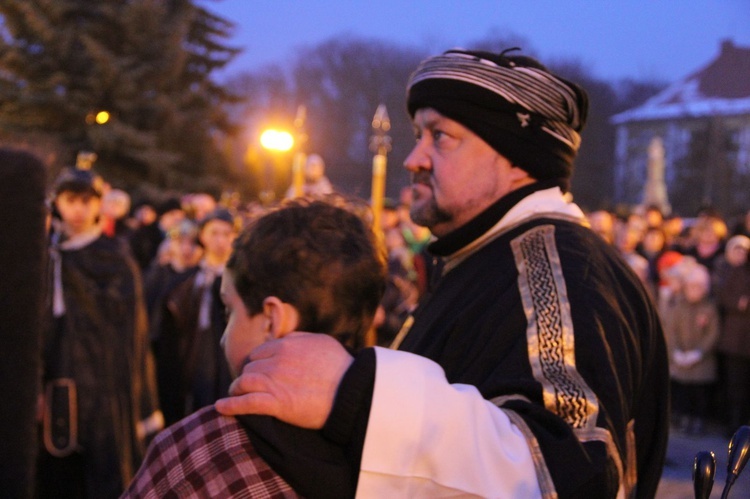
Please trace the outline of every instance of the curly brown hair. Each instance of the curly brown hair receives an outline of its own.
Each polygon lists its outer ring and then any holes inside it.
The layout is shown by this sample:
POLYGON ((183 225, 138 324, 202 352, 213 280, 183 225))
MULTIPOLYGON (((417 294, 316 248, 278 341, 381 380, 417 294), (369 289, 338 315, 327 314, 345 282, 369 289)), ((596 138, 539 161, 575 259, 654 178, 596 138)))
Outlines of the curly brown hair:
POLYGON ((295 199, 251 221, 234 243, 234 251, 226 267, 231 271, 237 291, 251 316, 261 312, 264 298, 275 296, 297 308, 300 317, 299 330, 335 335, 345 346, 355 350, 361 348, 385 289, 386 271, 384 253, 368 222, 362 217, 362 205, 338 196, 330 199, 295 199))

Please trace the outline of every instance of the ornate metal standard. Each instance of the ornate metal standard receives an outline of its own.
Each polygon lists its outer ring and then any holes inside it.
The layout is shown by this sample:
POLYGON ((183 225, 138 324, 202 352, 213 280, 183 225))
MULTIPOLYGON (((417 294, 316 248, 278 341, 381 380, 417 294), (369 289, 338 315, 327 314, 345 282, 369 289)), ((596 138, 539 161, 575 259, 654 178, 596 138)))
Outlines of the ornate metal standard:
POLYGON ((372 127, 374 131, 370 141, 370 150, 375 153, 373 161, 371 201, 371 207, 373 215, 373 229, 379 237, 383 238, 381 221, 385 194, 385 186, 387 159, 387 154, 391 149, 391 137, 387 134, 390 129, 390 122, 385 104, 380 104, 377 108, 372 123, 372 127))
POLYGON ((293 194, 295 198, 303 196, 304 192, 305 174, 304 170, 306 161, 306 155, 304 151, 304 145, 307 140, 307 135, 305 130, 306 112, 306 106, 299 104, 294 122, 294 126, 296 130, 296 138, 295 143, 297 147, 293 158, 292 175, 293 194))

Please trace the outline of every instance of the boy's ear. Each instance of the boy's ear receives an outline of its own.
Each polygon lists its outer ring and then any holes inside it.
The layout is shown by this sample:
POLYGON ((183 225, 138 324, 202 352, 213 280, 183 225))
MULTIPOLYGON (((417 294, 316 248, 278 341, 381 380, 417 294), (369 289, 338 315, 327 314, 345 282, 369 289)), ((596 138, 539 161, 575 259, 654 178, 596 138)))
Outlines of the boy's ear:
POLYGON ((263 304, 263 312, 268 321, 268 335, 273 338, 280 338, 297 329, 299 322, 299 315, 297 309, 291 305, 274 296, 269 296, 264 299, 263 304))

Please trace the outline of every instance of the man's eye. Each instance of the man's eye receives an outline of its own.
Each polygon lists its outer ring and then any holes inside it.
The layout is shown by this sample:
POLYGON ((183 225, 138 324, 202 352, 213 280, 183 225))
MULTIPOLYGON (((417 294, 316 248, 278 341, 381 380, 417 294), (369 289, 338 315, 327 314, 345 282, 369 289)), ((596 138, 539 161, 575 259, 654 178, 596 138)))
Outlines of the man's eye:
POLYGON ((433 140, 437 141, 441 139, 441 138, 445 136, 445 134, 443 131, 439 130, 435 130, 432 132, 433 140))

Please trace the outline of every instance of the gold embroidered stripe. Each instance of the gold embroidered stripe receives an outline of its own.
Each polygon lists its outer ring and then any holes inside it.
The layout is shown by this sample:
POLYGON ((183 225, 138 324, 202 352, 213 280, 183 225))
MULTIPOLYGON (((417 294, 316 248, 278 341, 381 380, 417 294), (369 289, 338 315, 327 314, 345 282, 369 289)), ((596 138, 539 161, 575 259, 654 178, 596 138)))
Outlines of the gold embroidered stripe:
POLYGON ((593 392, 576 369, 575 340, 569 303, 560 260, 554 237, 554 225, 544 225, 529 230, 511 242, 518 273, 518 284, 527 321, 527 336, 528 354, 534 377, 542 385, 545 407, 562 418, 575 429, 595 429, 598 410, 598 402, 593 392))

